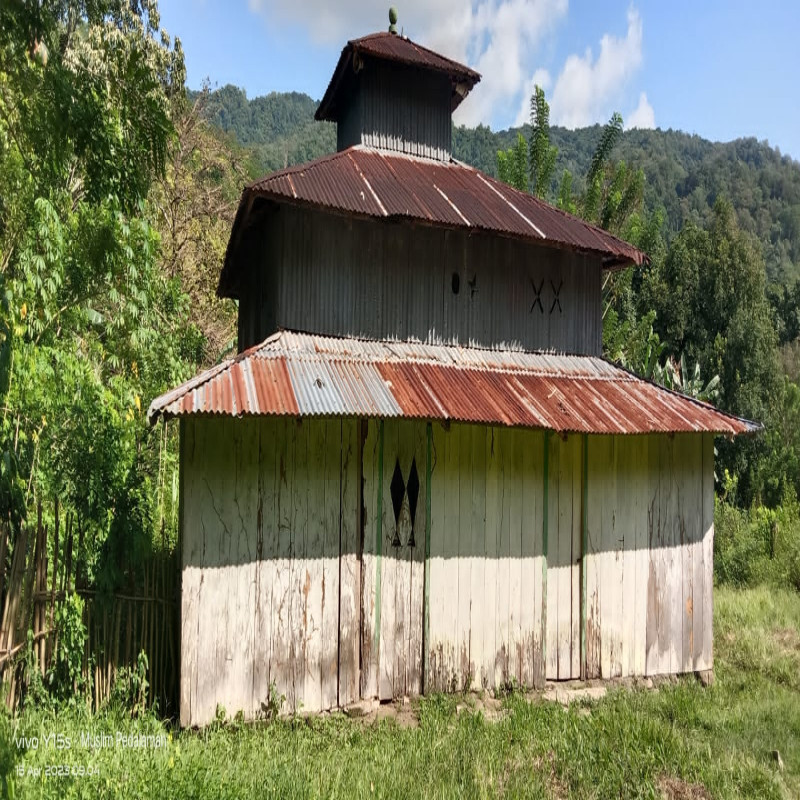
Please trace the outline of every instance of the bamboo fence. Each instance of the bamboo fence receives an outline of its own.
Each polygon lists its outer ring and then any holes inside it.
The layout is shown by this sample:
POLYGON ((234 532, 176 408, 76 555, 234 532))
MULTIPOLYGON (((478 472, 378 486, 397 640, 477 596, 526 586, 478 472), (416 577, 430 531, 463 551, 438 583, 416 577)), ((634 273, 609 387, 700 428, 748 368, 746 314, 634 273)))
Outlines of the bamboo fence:
POLYGON ((0 684, 4 688, 7 708, 17 709, 29 683, 28 669, 35 668, 45 677, 54 664, 58 652, 57 607, 74 591, 84 599, 83 621, 86 633, 83 657, 83 677, 91 688, 87 700, 95 710, 107 702, 121 668, 135 669, 141 651, 147 655, 148 703, 156 703, 160 713, 168 717, 176 712, 178 692, 179 585, 175 554, 155 554, 134 571, 121 564, 124 589, 111 594, 102 593, 88 584, 86 567, 82 560, 84 532, 70 514, 63 524, 56 501, 51 525, 43 524, 41 503, 34 524, 23 525, 14 538, 7 525, 0 525, 0 684), (31 657, 26 658, 29 631, 32 639, 31 657))

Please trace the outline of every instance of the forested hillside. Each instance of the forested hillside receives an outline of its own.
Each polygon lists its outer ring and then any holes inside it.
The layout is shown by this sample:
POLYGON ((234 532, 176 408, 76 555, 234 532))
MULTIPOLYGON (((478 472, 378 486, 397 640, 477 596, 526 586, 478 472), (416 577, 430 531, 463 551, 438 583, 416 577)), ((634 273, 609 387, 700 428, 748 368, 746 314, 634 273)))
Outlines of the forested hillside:
MULTIPOLYGON (((753 137, 720 144, 681 131, 626 130, 613 156, 634 168, 642 167, 646 180, 644 198, 647 210, 664 209, 664 231, 668 241, 688 220, 702 226, 711 221, 713 205, 719 195, 727 198, 734 207, 740 227, 760 239, 768 278, 773 282, 794 283, 800 275, 800 163, 753 137)), ((211 122, 253 152, 255 169, 262 173, 314 158, 335 150, 335 126, 325 123, 314 123, 313 116, 317 103, 305 94, 273 94, 248 100, 241 89, 228 85, 209 94, 205 113, 211 122)), ((530 126, 497 132, 481 125, 473 129, 454 127, 454 156, 492 175, 497 174, 497 151, 511 147, 520 131, 527 138, 530 126)), ((558 179, 566 168, 575 176, 584 175, 601 132, 601 125, 575 130, 551 127, 551 142, 559 149, 554 178, 558 179)), ((576 190, 582 188, 576 179, 576 190)))

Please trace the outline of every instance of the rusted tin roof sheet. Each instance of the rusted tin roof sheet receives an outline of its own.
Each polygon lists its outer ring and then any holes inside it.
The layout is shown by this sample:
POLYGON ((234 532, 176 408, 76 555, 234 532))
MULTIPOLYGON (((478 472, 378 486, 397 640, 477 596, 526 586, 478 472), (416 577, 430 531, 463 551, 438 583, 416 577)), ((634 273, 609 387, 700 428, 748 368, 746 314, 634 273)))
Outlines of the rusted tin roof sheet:
POLYGON ((378 32, 348 42, 343 49, 333 75, 315 115, 315 119, 320 120, 338 121, 337 106, 337 94, 354 56, 366 56, 442 73, 449 76, 454 87, 452 96, 451 109, 455 109, 467 94, 481 79, 480 73, 460 63, 439 54, 414 42, 407 37, 386 32, 378 32), (462 84, 461 91, 454 89, 457 84, 462 84))
MULTIPOLYGON (((260 197, 311 205, 337 211, 385 219, 405 218, 435 225, 483 231, 536 241, 543 244, 599 254, 608 268, 644 263, 648 258, 642 251, 601 229, 556 208, 530 194, 519 191, 469 166, 456 161, 442 162, 375 150, 358 145, 308 163, 278 171, 252 184, 245 190, 231 237, 231 244, 237 239, 237 229, 244 228, 253 199, 260 197)), ((232 248, 230 244, 218 291, 221 296, 232 296, 232 248)))
POLYGON ((504 351, 402 342, 381 342, 280 332, 253 348, 205 372, 180 387, 154 400, 148 412, 149 420, 190 414, 393 417, 404 417, 541 428, 557 431, 602 434, 706 432, 734 435, 758 431, 762 426, 721 412, 711 406, 647 382, 601 358, 518 351, 504 351))

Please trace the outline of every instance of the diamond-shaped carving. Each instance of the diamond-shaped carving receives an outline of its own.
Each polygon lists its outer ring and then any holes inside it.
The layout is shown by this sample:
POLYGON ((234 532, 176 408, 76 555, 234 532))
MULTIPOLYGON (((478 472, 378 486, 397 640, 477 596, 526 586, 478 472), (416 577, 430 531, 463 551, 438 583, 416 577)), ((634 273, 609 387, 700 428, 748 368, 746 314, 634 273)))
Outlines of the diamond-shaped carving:
POLYGON ((399 519, 406 488, 398 458, 396 463, 392 479, 390 485, 390 492, 392 500, 395 522, 395 531, 392 546, 398 546, 402 545, 399 538, 398 527, 399 519))
POLYGON ((415 459, 413 458, 407 486, 407 490, 409 501, 409 506, 411 521, 411 531, 408 542, 408 546, 415 547, 415 538, 414 534, 416 513, 419 496, 420 483, 415 459))

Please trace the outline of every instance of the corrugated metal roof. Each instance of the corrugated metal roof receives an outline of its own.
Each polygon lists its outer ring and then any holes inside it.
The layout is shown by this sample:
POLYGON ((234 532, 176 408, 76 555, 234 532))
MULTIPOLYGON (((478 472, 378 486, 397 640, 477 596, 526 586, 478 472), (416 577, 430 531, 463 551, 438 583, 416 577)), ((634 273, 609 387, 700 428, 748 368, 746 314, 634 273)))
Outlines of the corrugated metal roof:
MULTIPOLYGON (((491 232, 599 254, 607 267, 644 263, 648 256, 628 243, 527 193, 519 191, 469 166, 456 161, 442 162, 371 149, 358 145, 308 163, 278 171, 252 184, 245 190, 231 237, 234 243, 239 228, 243 228, 254 198, 267 197, 378 218, 406 218, 432 224, 491 232)), ((218 291, 221 296, 235 296, 231 245, 229 245, 218 291)))
POLYGON ((371 57, 442 73, 450 77, 454 87, 452 95, 451 110, 455 109, 467 94, 481 79, 480 73, 460 63, 439 54, 414 42, 407 37, 386 32, 378 32, 348 42, 343 49, 332 77, 315 115, 316 120, 338 121, 337 104, 337 95, 354 54, 371 57), (456 84, 465 84, 460 92, 454 89, 456 84))
POLYGON ((149 421, 186 414, 399 417, 543 428, 557 431, 599 434, 630 434, 660 432, 711 432, 732 435, 755 432, 762 426, 721 412, 711 406, 647 382, 598 357, 505 351, 403 342, 382 342, 281 332, 153 401, 148 412, 149 421))

